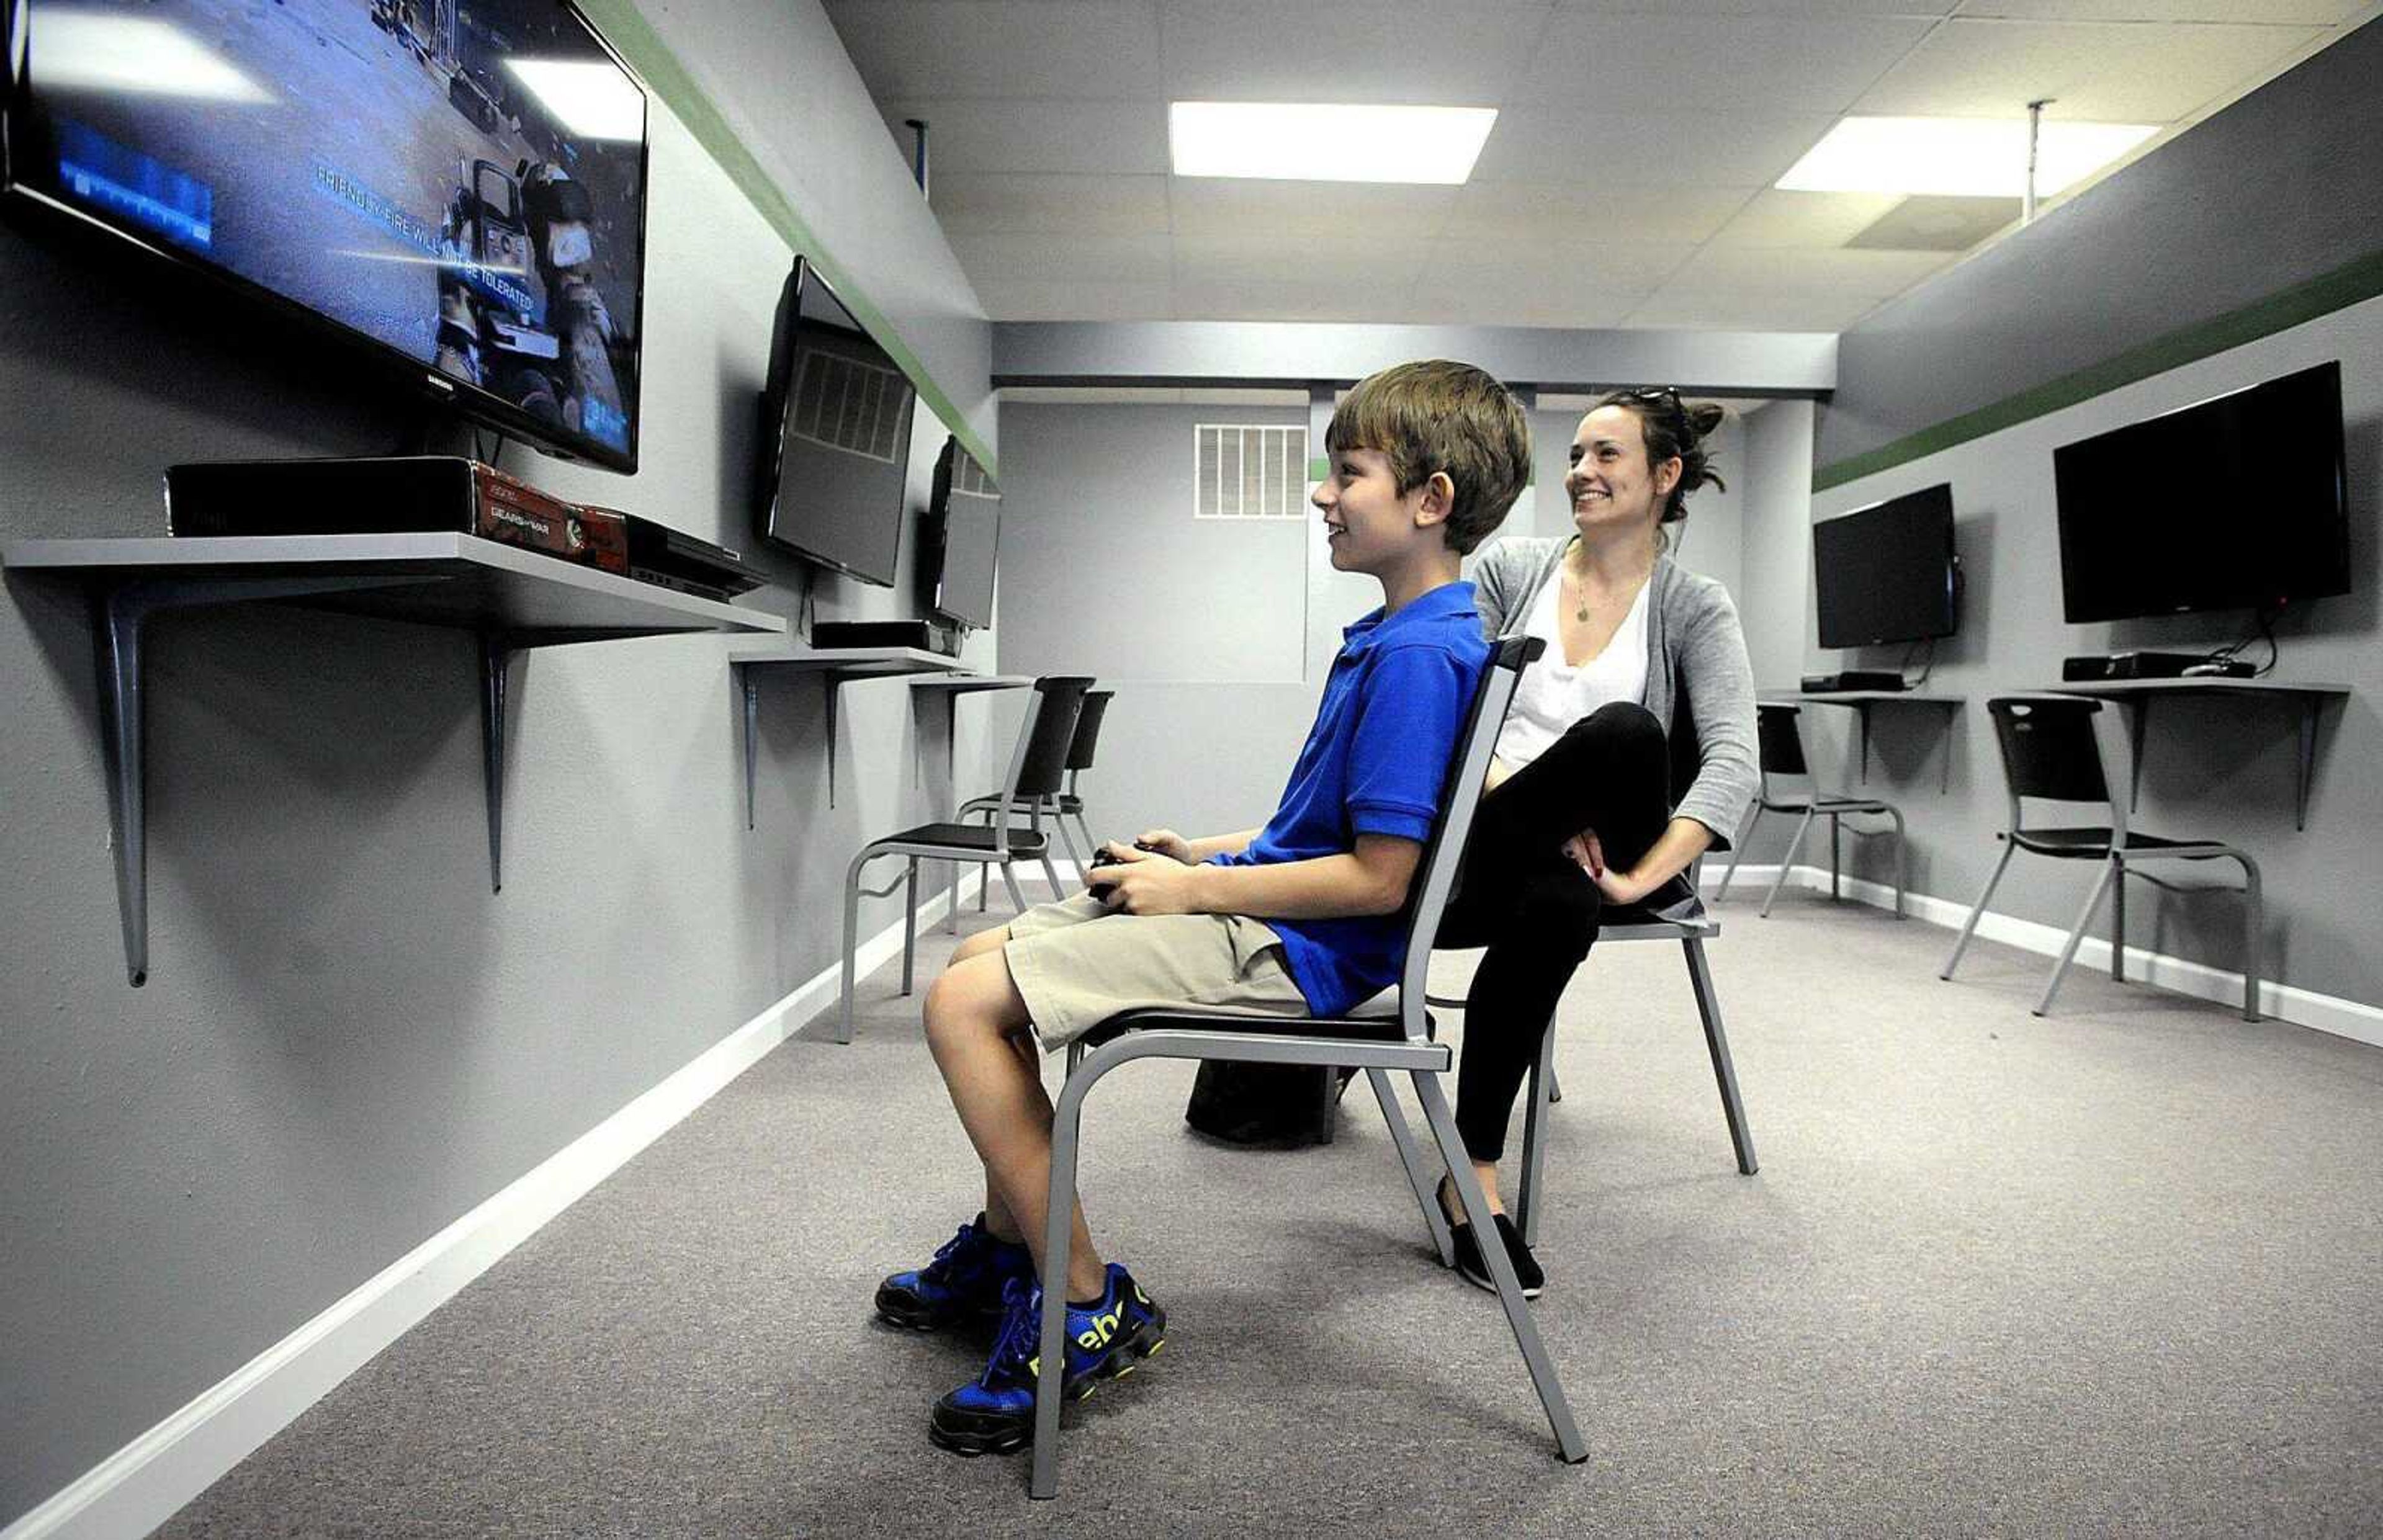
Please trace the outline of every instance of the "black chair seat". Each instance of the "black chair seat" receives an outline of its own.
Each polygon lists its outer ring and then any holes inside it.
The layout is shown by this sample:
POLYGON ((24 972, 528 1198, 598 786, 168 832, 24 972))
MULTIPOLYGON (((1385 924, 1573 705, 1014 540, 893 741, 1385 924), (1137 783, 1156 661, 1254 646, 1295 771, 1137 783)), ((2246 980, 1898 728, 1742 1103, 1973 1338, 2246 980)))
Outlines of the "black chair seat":
POLYGON ((1234 1012, 1150 1008, 1125 1012, 1098 1024, 1079 1040, 1088 1047, 1104 1043, 1134 1030, 1188 1030, 1243 1032, 1257 1035, 1342 1038, 1361 1041, 1403 1041, 1405 1033, 1398 1014, 1332 1017, 1295 1016, 1234 1012))
MULTIPOLYGON (((992 856, 996 850, 995 831, 989 827, 946 822, 938 822, 915 827, 871 842, 874 845, 914 845, 930 844, 992 856)), ((1047 836, 1029 831, 1013 829, 1007 834, 1007 850, 1011 856, 1025 858, 1040 857, 1047 844, 1047 836)))
MULTIPOLYGON (((2114 831, 2106 826, 2056 829, 2029 829, 2011 835, 2021 849, 2057 858, 2100 859, 2109 856, 2114 831)), ((2209 844, 2205 842, 2179 841, 2130 831, 2125 838, 2125 850, 2146 852, 2181 849, 2209 844)))

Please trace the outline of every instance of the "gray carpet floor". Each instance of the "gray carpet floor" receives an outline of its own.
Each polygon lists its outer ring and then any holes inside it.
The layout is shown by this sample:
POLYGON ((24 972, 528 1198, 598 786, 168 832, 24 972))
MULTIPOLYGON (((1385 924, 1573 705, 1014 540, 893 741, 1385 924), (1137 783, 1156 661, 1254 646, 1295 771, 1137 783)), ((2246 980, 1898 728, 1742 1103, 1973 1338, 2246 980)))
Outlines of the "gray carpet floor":
POLYGON ((2087 1534, 2378 1534, 2383 1520, 2383 1051, 2079 972, 2049 1021, 2028 1016, 2045 960, 1981 942, 1955 984, 1934 979, 1948 931, 1799 895, 1761 921, 1734 902, 1712 954, 1762 1171, 1736 1174, 1677 947, 1640 942, 1600 950, 1574 980, 1559 1022, 1565 1101, 1554 1111, 1539 1320, 1593 1451, 1586 1466, 1563 1466, 1494 1300, 1437 1266, 1377 1113, 1356 1087, 1330 1147, 1255 1153, 1207 1144, 1180 1123, 1190 1066, 1129 1066, 1089 1105, 1084 1190, 1096 1233, 1170 1311, 1168 1347, 1142 1371, 1069 1411, 1056 1504, 1029 1502, 1023 1458, 956 1459, 923 1436, 932 1400, 977 1371, 982 1349, 873 1324, 870 1296, 882 1273, 922 1262, 979 1203, 973 1164, 890 968, 867 982, 858 1041, 791 1041, 356 1374, 179 1514, 161 1533, 195 1535, 2087 1534))

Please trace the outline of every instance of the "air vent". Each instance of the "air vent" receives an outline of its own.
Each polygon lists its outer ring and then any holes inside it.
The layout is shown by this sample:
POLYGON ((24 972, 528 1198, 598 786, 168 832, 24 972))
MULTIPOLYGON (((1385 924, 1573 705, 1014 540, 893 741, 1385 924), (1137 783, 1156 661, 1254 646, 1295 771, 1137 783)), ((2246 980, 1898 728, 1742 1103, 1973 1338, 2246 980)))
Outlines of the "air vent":
POLYGON ((902 428, 899 414, 910 406, 906 381, 899 372, 816 348, 805 353, 789 428, 795 435, 822 446, 893 464, 902 428))
POLYGON ((1205 519, 1303 519, 1307 511, 1307 428, 1250 425, 1200 425, 1195 426, 1195 517, 1205 519))

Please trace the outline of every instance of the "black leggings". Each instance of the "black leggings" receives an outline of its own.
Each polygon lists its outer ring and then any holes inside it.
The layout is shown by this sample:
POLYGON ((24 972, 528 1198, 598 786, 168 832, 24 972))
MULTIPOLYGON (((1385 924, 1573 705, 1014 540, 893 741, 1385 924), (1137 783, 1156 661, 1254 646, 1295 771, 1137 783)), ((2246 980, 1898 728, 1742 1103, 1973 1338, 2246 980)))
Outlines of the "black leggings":
POLYGON ((1650 712, 1636 702, 1617 702, 1576 722, 1541 755, 1481 798, 1454 896, 1443 918, 1438 943, 1446 948, 1488 947, 1468 993, 1455 1119, 1469 1156, 1484 1163, 1500 1158, 1512 1111, 1566 983, 1596 939, 1604 900, 1587 872, 1560 851, 1563 842, 1585 829, 1597 832, 1607 865, 1627 870, 1657 842, 1669 823, 1669 755, 1662 727, 1650 712))

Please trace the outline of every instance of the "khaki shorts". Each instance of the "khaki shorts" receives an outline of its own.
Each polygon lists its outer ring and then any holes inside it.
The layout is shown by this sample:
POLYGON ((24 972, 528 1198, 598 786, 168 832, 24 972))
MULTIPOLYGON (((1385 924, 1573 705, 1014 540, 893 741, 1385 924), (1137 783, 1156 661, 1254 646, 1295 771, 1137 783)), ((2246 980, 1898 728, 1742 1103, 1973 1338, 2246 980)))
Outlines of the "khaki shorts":
POLYGON ((1285 963, 1281 939, 1265 924, 1246 917, 1216 915, 1134 916, 1112 912, 1087 893, 1029 910, 1011 922, 1004 956, 1044 1052, 1056 1052, 1103 1021, 1128 1009, 1192 1005, 1242 1010, 1259 1016, 1298 1017, 1312 1014, 1285 963))

